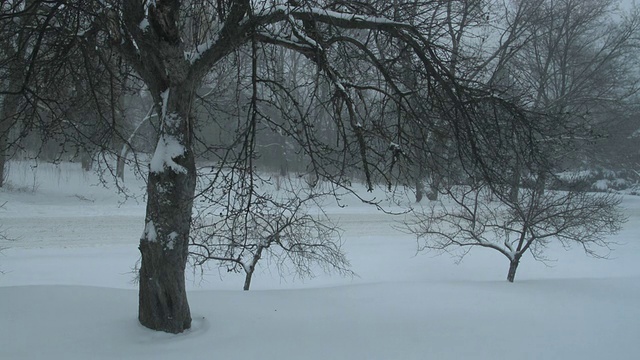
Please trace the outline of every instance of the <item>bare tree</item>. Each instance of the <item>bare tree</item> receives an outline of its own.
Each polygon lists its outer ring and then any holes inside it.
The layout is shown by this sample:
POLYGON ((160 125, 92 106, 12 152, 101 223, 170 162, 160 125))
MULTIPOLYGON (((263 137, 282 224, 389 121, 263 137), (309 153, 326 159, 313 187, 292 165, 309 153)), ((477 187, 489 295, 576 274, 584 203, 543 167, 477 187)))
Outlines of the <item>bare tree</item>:
MULTIPOLYGON (((527 100, 533 110, 545 114, 554 119, 544 137, 540 141, 548 156, 554 158, 550 169, 539 169, 539 186, 544 186, 554 170, 560 167, 576 167, 583 163, 593 164, 601 139, 612 131, 612 113, 628 112, 635 103, 639 80, 635 70, 638 47, 637 34, 640 29, 640 18, 636 9, 625 13, 617 10, 618 0, 593 1, 558 0, 554 1, 527 0, 518 4, 528 16, 528 25, 521 35, 528 39, 510 59, 511 64, 505 64, 509 71, 511 90, 526 94, 527 100)), ((515 188, 522 179, 514 181, 515 188)))
POLYGON ((2 3, 0 18, 0 31, 2 35, 0 58, 0 93, 2 100, 0 107, 0 168, 4 169, 5 161, 18 152, 30 156, 54 161, 81 158, 84 168, 89 167, 98 150, 111 151, 122 130, 117 101, 122 90, 121 81, 122 75, 113 52, 98 51, 98 42, 104 41, 97 36, 94 8, 84 2, 75 6, 69 6, 63 2, 51 2, 36 0, 22 0, 2 3))
POLYGON ((449 195, 426 211, 418 214, 416 220, 407 223, 411 231, 418 235, 419 250, 432 250, 452 253, 461 259, 474 247, 488 248, 503 254, 509 261, 507 280, 513 282, 522 257, 527 252, 531 253, 536 260, 547 260, 544 250, 551 244, 555 242, 562 244, 565 248, 575 245, 582 247, 587 254, 597 257, 606 257, 614 242, 608 236, 618 232, 625 219, 619 207, 621 198, 609 193, 597 194, 580 191, 557 192, 553 191, 544 192, 538 187, 522 188, 518 200, 513 202, 511 195, 498 198, 487 186, 479 185, 470 187, 462 186, 449 189, 449 195))
MULTIPOLYGON (((139 319, 142 324, 154 329, 179 332, 189 327, 191 319, 184 286, 184 271, 188 253, 191 214, 196 182, 193 124, 195 120, 192 111, 196 91, 207 74, 223 59, 246 45, 250 46, 254 55, 259 43, 284 47, 301 53, 313 60, 335 85, 339 96, 351 113, 351 125, 361 144, 365 145, 363 136, 354 118, 352 100, 338 74, 330 65, 315 24, 320 23, 330 27, 397 31, 402 25, 380 19, 357 15, 351 18, 333 10, 293 4, 266 4, 258 8, 246 1, 203 3, 202 7, 215 10, 208 19, 211 31, 204 36, 201 44, 185 44, 183 21, 197 5, 188 6, 177 1, 158 1, 150 3, 128 1, 114 6, 108 17, 110 44, 120 52, 146 83, 155 100, 158 115, 161 120, 160 138, 151 164, 148 184, 148 202, 145 231, 140 242, 142 261, 140 272, 140 300, 139 319), (282 22, 277 33, 273 33, 270 25, 282 22), (189 52, 185 46, 194 46, 189 52)), ((254 134, 258 111, 255 97, 257 82, 253 81, 253 94, 247 126, 247 134, 254 134)), ((363 158, 364 169, 368 172, 366 158, 363 158)), ((255 81, 255 54, 252 67, 255 81)))
MULTIPOLYGON (((476 145, 490 135, 483 129, 494 120, 488 111, 480 115, 475 109, 493 96, 490 91, 479 86, 471 88, 451 75, 442 57, 447 48, 431 42, 417 25, 384 17, 390 7, 384 2, 363 3, 357 2, 290 2, 283 4, 272 2, 255 5, 247 1, 236 1, 201 4, 208 9, 216 9, 208 20, 212 24, 202 43, 185 43, 183 20, 199 6, 187 6, 176 1, 158 1, 148 4, 130 1, 115 5, 106 18, 111 47, 117 49, 145 82, 154 99, 161 124, 158 145, 150 165, 146 227, 140 242, 141 254, 139 320, 146 327, 172 332, 179 332, 190 326, 190 318, 184 285, 184 272, 187 259, 196 177, 193 125, 197 122, 192 110, 198 89, 208 74, 232 55, 245 54, 251 70, 239 73, 238 82, 243 88, 238 99, 245 99, 235 119, 237 125, 217 167, 224 170, 230 163, 235 168, 254 169, 256 156, 255 145, 263 125, 278 129, 297 145, 308 161, 307 172, 338 186, 346 186, 354 169, 361 169, 366 187, 371 190, 378 179, 391 184, 396 177, 387 170, 389 150, 393 142, 393 157, 400 161, 413 158, 410 154, 425 145, 413 140, 419 135, 407 129, 422 129, 423 120, 416 116, 400 117, 401 121, 416 121, 416 126, 411 127, 382 117, 367 108, 367 99, 374 98, 397 104, 400 112, 416 112, 404 98, 400 77, 402 65, 382 56, 383 49, 374 47, 376 36, 395 47, 393 54, 410 52, 415 60, 416 75, 424 86, 416 96, 434 104, 450 130, 461 159, 474 162, 474 172, 489 180, 498 170, 487 168, 479 158, 482 154, 476 145), (305 103, 298 100, 291 90, 267 73, 260 72, 261 50, 266 47, 278 47, 301 54, 308 67, 316 70, 315 77, 329 84, 331 89, 330 108, 335 128, 335 138, 329 143, 314 132, 315 124, 305 103), (268 115, 264 108, 270 98, 284 95, 293 105, 280 121, 268 115), (285 91, 265 91, 269 86, 284 87, 285 91)), ((311 77, 306 87, 308 97, 319 97, 317 81, 311 77)), ((488 102, 497 108, 507 103, 503 98, 488 102)), ((525 122, 515 122, 519 126, 531 126, 525 122)))
POLYGON ((199 208, 193 228, 193 237, 191 254, 195 264, 201 266, 210 260, 218 260, 220 267, 229 271, 245 273, 244 290, 249 290, 253 276, 261 260, 276 265, 282 276, 291 273, 302 278, 313 276, 315 267, 328 271, 335 271, 344 275, 352 274, 348 269, 349 263, 341 250, 340 230, 322 212, 316 215, 308 213, 318 209, 318 201, 330 195, 318 192, 316 187, 310 190, 306 190, 298 184, 283 184, 279 190, 268 181, 256 178, 256 182, 270 190, 260 194, 255 187, 252 191, 230 183, 236 193, 230 202, 223 192, 218 199, 209 198, 206 207, 199 208), (237 192, 246 190, 255 192, 248 196, 237 192))
MULTIPOLYGON (((497 114, 508 113, 519 133, 536 133, 519 102, 498 95, 480 82, 465 81, 462 73, 451 75, 449 44, 428 35, 437 32, 433 1, 401 2, 403 17, 389 17, 399 6, 385 1, 270 1, 257 3, 244 0, 219 1, 137 0, 82 0, 74 3, 39 1, 45 10, 38 18, 42 23, 40 34, 51 32, 68 41, 68 47, 52 47, 47 49, 72 50, 91 71, 85 79, 106 84, 116 72, 111 57, 118 53, 151 95, 158 127, 157 145, 149 166, 145 225, 139 246, 141 257, 138 321, 148 328, 177 333, 189 328, 192 322, 183 278, 189 254, 193 201, 226 190, 225 176, 248 175, 247 182, 254 182, 260 150, 257 139, 274 131, 286 138, 306 164, 299 174, 331 185, 331 190, 342 188, 351 192, 350 181, 357 169, 369 191, 378 183, 390 184, 412 178, 403 172, 411 161, 433 166, 427 157, 439 155, 423 142, 433 125, 420 112, 433 112, 454 154, 446 156, 469 178, 481 178, 488 184, 501 183, 503 148, 496 158, 492 140, 497 114), (198 101, 204 84, 224 70, 234 69, 235 99, 227 116, 214 118, 223 111, 214 111, 198 101), (275 48, 297 56, 303 69, 296 84, 282 80, 268 56, 275 48), (203 147, 216 158, 214 175, 197 191, 196 149, 203 147), (225 133, 213 144, 195 135, 202 124, 217 123, 225 133), (410 64, 417 88, 405 87, 406 64, 410 64), (318 108, 324 114, 321 132, 314 116, 318 108), (399 116, 388 117, 389 109, 399 116)), ((55 116, 73 138, 92 138, 66 116, 65 100, 72 92, 53 91, 56 77, 36 76, 38 87, 24 80, 21 94, 51 95, 53 101, 43 102, 55 116)), ((261 219, 252 199, 268 199, 252 185, 227 192, 228 224, 233 223, 234 204, 240 204, 248 227, 261 219)), ((66 56, 51 64, 43 53, 30 52, 30 57, 53 75, 67 75, 78 68, 66 56)), ((271 235, 232 234, 253 240, 258 238, 290 249, 284 254, 295 254, 300 242, 285 243, 277 228, 270 228, 271 235)), ((280 223, 293 230, 302 221, 304 230, 318 228, 305 217, 279 213, 280 223)), ((94 84, 89 94, 98 111, 100 100, 113 98, 105 87, 94 84)), ((536 160, 535 136, 523 136, 521 146, 536 160)), ((283 202, 272 210, 262 209, 263 216, 293 206, 283 202)), ((116 118, 99 110, 99 122, 116 118)), ((340 255, 328 243, 329 254, 340 255)), ((263 223, 265 230, 279 221, 263 223)), ((323 239, 316 234, 305 240, 323 239)), ((121 141, 130 136, 123 136, 114 130, 121 141)))
MULTIPOLYGON (((6 162, 9 157, 10 147, 10 132, 15 126, 18 118, 23 77, 27 73, 27 53, 29 49, 29 37, 32 32, 27 29, 32 26, 38 26, 33 23, 38 7, 32 3, 16 3, 1 4, 2 16, 6 13, 18 13, 22 15, 16 19, 17 24, 11 24, 3 20, 1 30, 3 37, 1 42, 2 50, 2 72, 0 72, 0 79, 2 79, 2 86, 0 90, 3 96, 0 105, 0 188, 4 183, 6 162)), ((14 17, 8 17, 11 21, 14 17)))
MULTIPOLYGON (((478 116, 484 114, 496 121, 484 123, 484 135, 465 138, 475 145, 467 160, 462 163, 468 178, 443 188, 444 197, 427 211, 418 213, 415 220, 406 225, 418 236, 420 250, 432 250, 452 252, 463 258, 472 247, 490 248, 502 253, 509 261, 508 281, 513 282, 522 256, 528 251, 536 258, 544 260, 544 248, 555 240, 565 246, 576 244, 583 247, 589 255, 606 256, 598 252, 598 248, 608 249, 613 242, 606 237, 618 231, 625 219, 619 208, 620 198, 610 194, 590 194, 583 188, 572 188, 565 192, 544 192, 545 177, 558 165, 558 159, 552 155, 550 143, 559 143, 569 133, 560 131, 557 113, 539 109, 520 115, 523 107, 497 106, 490 104, 497 99, 486 99, 486 103, 473 108, 478 116)), ((509 73, 500 71, 492 77, 496 82, 494 88, 502 94, 502 100, 510 104, 530 104, 526 92, 514 92, 514 87, 499 78, 509 73)), ((573 126, 585 125, 574 120, 573 126)), ((517 50, 508 57, 520 55, 517 50)), ((506 66, 500 70, 509 70, 506 66)))

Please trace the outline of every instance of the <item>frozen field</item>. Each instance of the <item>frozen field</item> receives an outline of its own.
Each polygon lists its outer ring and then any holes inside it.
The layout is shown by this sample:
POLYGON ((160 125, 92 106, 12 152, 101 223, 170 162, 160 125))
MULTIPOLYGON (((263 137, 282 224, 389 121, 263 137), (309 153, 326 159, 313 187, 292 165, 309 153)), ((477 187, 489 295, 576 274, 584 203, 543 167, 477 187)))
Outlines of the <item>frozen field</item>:
MULTIPOLYGON (((255 274, 250 293, 241 291, 243 278, 240 274, 219 273, 215 267, 202 277, 198 272, 188 274, 189 298, 194 321, 192 329, 177 336, 147 330, 137 323, 137 293, 132 271, 138 258, 137 244, 144 226, 144 202, 125 201, 112 190, 101 188, 93 174, 84 174, 74 164, 41 165, 33 169, 25 163, 12 163, 8 188, 0 191, 0 229, 14 241, 0 241, 0 306, 0 359, 282 359, 606 359, 635 359, 640 350, 640 197, 626 197, 623 204, 630 219, 615 239, 619 244, 609 260, 590 259, 579 249, 552 248, 548 255, 556 261, 546 265, 524 257, 514 284, 505 282, 508 262, 502 255, 479 249, 471 252, 459 266, 448 255, 416 254, 415 238, 394 229, 395 217, 377 212, 374 208, 351 201, 346 209, 331 205, 326 210, 344 229, 345 249, 357 276, 346 278, 324 274, 305 280, 279 276, 276 270, 263 267, 255 274)), ((141 194, 142 183, 128 179, 127 186, 135 193, 141 194)))

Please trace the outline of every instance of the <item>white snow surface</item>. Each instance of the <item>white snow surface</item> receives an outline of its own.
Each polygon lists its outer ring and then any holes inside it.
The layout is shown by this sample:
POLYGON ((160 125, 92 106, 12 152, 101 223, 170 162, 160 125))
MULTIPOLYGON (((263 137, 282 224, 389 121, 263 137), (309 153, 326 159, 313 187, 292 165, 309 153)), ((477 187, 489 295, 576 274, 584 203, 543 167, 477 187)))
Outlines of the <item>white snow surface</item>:
MULTIPOLYGON (((15 241, 0 241, 0 330, 0 359, 253 359, 564 359, 634 359, 640 351, 640 215, 640 197, 626 197, 623 204, 629 219, 623 231, 613 239, 619 243, 608 261, 586 257, 578 248, 568 251, 552 246, 546 255, 556 260, 546 265, 524 257, 513 285, 504 280, 509 262, 500 254, 480 249, 472 251, 459 266, 448 256, 416 252, 416 239, 393 228, 398 217, 383 214, 352 199, 343 198, 346 208, 328 204, 327 212, 344 230, 345 250, 358 277, 346 278, 317 272, 317 277, 303 281, 279 275, 264 262, 255 273, 250 292, 241 292, 243 276, 212 269, 201 276, 199 270, 187 272, 188 293, 193 319, 192 329, 176 336, 148 330, 137 323, 137 293, 132 270, 139 258, 138 240, 145 227, 143 201, 123 200, 114 191, 97 186, 95 175, 82 173, 78 164, 32 165, 22 162, 11 162, 8 186, 0 191, 0 230, 15 241)), ((129 189, 144 189, 144 184, 126 175, 129 189)))

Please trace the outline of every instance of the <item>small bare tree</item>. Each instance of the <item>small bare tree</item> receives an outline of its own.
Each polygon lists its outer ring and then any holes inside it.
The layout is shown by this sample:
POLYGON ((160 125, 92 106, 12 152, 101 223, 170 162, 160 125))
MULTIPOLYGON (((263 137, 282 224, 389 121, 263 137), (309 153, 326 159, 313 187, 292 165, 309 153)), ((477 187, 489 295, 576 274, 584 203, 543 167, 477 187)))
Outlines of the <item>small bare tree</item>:
POLYGON ((572 191, 562 192, 544 191, 540 187, 522 188, 517 201, 512 201, 512 197, 497 195, 485 186, 460 186, 449 189, 448 196, 443 198, 438 204, 432 204, 431 208, 417 215, 416 219, 406 225, 418 236, 419 250, 433 250, 451 253, 462 259, 473 247, 482 247, 495 250, 506 256, 510 263, 507 280, 513 282, 522 256, 529 251, 536 260, 547 261, 544 252, 550 243, 556 241, 566 248, 577 244, 589 255, 605 259, 614 244, 607 236, 618 232, 626 219, 618 207, 622 198, 609 193, 589 193, 581 191, 572 191))
POLYGON ((327 272, 334 271, 344 275, 353 274, 349 269, 349 263, 341 249, 340 230, 321 212, 318 216, 308 212, 310 205, 315 205, 318 199, 324 195, 312 191, 304 195, 305 190, 297 190, 293 187, 282 188, 273 195, 267 192, 259 193, 253 190, 243 196, 239 190, 230 203, 223 199, 229 195, 221 192, 221 201, 213 201, 207 206, 200 209, 193 228, 190 254, 196 266, 201 266, 210 260, 218 260, 220 266, 230 272, 245 272, 244 290, 249 290, 253 276, 260 260, 264 259, 271 263, 275 263, 282 277, 287 270, 302 278, 314 276, 314 265, 327 272))

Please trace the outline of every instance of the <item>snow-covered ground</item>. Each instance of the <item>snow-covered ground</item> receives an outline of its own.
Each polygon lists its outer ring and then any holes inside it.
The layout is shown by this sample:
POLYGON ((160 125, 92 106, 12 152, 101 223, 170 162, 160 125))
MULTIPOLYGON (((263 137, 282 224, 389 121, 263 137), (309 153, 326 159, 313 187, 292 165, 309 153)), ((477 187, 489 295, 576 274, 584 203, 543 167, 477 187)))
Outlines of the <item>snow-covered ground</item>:
MULTIPOLYGON (((558 260, 546 265, 525 257, 513 285, 505 281, 508 264, 503 255, 479 249, 471 252, 459 266, 447 255, 416 254, 415 238, 394 229, 395 217, 377 212, 374 208, 351 201, 346 209, 330 204, 326 211, 344 228, 345 249, 357 276, 346 278, 321 274, 305 281, 281 275, 265 266, 255 274, 251 292, 241 292, 242 276, 212 269, 202 277, 198 271, 187 274, 194 328, 178 336, 146 330, 136 322, 137 294, 132 271, 138 259, 137 243, 144 226, 144 202, 131 199, 125 202, 112 190, 102 188, 93 174, 83 174, 75 164, 40 165, 34 170, 26 163, 13 162, 7 188, 0 191, 0 229, 14 241, 0 241, 0 303, 0 359, 255 359, 581 359, 634 359, 640 352, 640 197, 626 197, 624 202, 629 218, 623 231, 614 238, 619 244, 609 260, 590 259, 579 250, 550 249, 549 257, 558 260)), ((126 185, 136 194, 143 185, 129 177, 126 185)))

